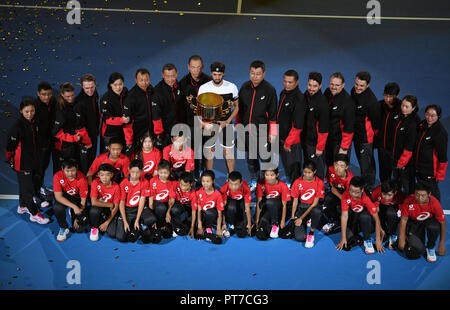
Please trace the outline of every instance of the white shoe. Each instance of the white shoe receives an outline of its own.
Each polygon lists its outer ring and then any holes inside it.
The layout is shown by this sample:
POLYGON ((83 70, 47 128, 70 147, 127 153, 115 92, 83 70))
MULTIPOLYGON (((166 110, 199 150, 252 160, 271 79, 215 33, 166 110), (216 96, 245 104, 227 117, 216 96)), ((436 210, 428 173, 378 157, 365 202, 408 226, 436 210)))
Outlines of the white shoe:
POLYGON ((40 205, 42 209, 43 208, 47 208, 51 205, 50 204, 48 201, 44 200, 43 200, 40 205))
POLYGON ((332 222, 330 223, 325 224, 322 228, 322 232, 323 231, 327 232, 330 231, 336 224, 332 222))
POLYGON ((175 238, 179 235, 174 231, 173 231, 172 236, 174 238, 175 238))
POLYGON ((391 235, 389 238, 389 248, 390 250, 394 250, 393 245, 397 240, 397 235, 391 235))
POLYGON ((98 228, 91 228, 90 239, 90 240, 96 242, 94 241, 98 241, 99 237, 98 228))
POLYGON ((35 215, 34 216, 30 214, 30 221, 39 223, 40 224, 47 224, 49 223, 49 219, 43 216, 41 212, 39 212, 35 215))
POLYGON ((257 182, 256 180, 252 180, 250 187, 251 192, 255 191, 257 186, 257 182))
POLYGON ((270 234, 270 238, 278 238, 279 226, 275 225, 272 225, 272 229, 270 234))
POLYGON ((29 215, 29 211, 28 208, 24 207, 23 207, 19 205, 17 209, 17 213, 19 214, 23 214, 28 213, 29 215))
POLYGON ((312 235, 308 234, 306 240, 305 247, 308 248, 312 248, 314 245, 314 235, 312 235))
POLYGON ((66 240, 68 235, 70 232, 71 231, 67 228, 63 229, 65 228, 60 228, 59 232, 57 236, 57 241, 62 242, 66 240))
POLYGON ((436 262, 437 258, 436 257, 435 249, 434 248, 432 249, 428 249, 427 247, 426 251, 427 255, 427 261, 431 263, 432 263, 436 262))
POLYGON ((307 222, 307 227, 309 228, 311 225, 311 220, 310 218, 307 222))
POLYGON ((367 254, 373 254, 375 253, 372 242, 369 238, 369 240, 365 240, 364 242, 365 252, 367 254))
POLYGON ((223 232, 223 237, 230 237, 230 232, 226 229, 224 229, 223 232))

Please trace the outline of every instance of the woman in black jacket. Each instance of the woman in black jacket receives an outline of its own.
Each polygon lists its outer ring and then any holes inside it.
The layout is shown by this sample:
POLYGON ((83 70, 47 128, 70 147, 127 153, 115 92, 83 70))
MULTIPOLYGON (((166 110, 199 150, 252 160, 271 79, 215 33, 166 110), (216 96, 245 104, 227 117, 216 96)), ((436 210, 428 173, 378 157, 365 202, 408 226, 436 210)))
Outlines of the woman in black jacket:
POLYGON ((122 139, 125 144, 126 142, 127 148, 122 151, 125 152, 129 152, 133 142, 133 132, 132 125, 130 122, 130 117, 125 115, 130 115, 128 105, 124 103, 128 92, 127 87, 124 87, 124 78, 121 73, 115 72, 110 75, 108 83, 108 90, 102 97, 100 100, 100 106, 102 117, 102 130, 101 134, 102 138, 101 153, 107 152, 106 146, 108 145, 108 141, 113 137, 118 137, 122 139))
POLYGON ((40 186, 39 167, 39 159, 38 152, 40 149, 38 137, 38 128, 34 120, 35 112, 35 108, 34 99, 30 97, 25 97, 20 104, 20 116, 9 131, 6 146, 6 157, 12 168, 16 171, 19 185, 19 204, 17 212, 21 214, 27 213, 30 214, 30 221, 42 224, 47 224, 50 220, 43 216, 38 205, 33 202, 33 195, 38 195, 40 186))
POLYGON ((400 112, 393 117, 390 126, 389 135, 393 136, 392 153, 394 172, 394 177, 402 187, 404 195, 409 195, 413 193, 414 189, 414 168, 410 162, 414 148, 415 141, 417 133, 417 125, 420 123, 420 119, 417 114, 418 109, 419 109, 417 97, 413 95, 406 95, 403 99, 400 108, 400 112))
POLYGON ((439 200, 440 200, 440 193, 438 185, 438 181, 444 181, 448 163, 447 154, 448 134, 444 127, 440 121, 442 110, 440 106, 435 104, 433 104, 426 107, 425 112, 425 120, 418 125, 418 129, 413 157, 413 162, 415 169, 415 176, 417 181, 421 181, 429 187, 433 196, 439 200))

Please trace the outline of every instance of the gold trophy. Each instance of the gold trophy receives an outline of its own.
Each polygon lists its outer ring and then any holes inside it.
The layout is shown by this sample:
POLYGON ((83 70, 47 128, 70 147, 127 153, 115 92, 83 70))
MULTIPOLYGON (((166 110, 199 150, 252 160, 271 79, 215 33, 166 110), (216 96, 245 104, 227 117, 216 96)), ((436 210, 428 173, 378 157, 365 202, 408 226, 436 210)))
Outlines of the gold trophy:
POLYGON ((230 109, 230 104, 228 104, 227 108, 223 109, 223 97, 218 94, 210 92, 201 94, 197 98, 197 104, 192 106, 194 112, 197 116, 201 116, 204 122, 216 122, 229 113, 230 109))

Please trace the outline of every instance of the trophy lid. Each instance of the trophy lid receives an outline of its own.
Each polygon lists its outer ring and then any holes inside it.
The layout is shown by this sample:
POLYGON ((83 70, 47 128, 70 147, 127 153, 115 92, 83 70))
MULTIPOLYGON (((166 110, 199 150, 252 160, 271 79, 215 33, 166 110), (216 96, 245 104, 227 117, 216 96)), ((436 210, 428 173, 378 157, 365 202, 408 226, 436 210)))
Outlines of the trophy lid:
POLYGON ((204 106, 217 106, 222 104, 223 102, 223 97, 220 95, 215 93, 209 92, 207 92, 202 94, 197 97, 197 102, 204 106))

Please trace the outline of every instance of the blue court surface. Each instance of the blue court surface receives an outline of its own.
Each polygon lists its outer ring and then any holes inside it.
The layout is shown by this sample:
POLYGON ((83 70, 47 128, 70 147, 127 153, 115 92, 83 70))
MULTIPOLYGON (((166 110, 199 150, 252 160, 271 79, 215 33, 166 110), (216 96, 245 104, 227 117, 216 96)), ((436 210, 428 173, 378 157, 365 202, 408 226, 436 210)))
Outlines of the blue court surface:
MULTIPOLYGON (((448 73, 450 69, 450 1, 381 1, 381 17, 398 17, 393 19, 382 19, 381 24, 369 25, 365 18, 370 10, 366 8, 367 1, 266 1, 247 0, 239 1, 198 0, 194 1, 101 1, 97 0, 81 1, 81 24, 69 25, 66 21, 65 1, 2 1, 0 9, 0 147, 4 150, 7 131, 18 114, 18 106, 23 95, 35 95, 37 82, 47 80, 57 89, 62 81, 71 81, 79 89, 79 76, 89 72, 97 77, 99 94, 105 93, 108 75, 117 70, 125 76, 125 85, 130 89, 134 84, 134 73, 138 67, 147 67, 151 74, 151 84, 156 85, 160 81, 162 64, 173 62, 179 70, 179 79, 187 73, 187 60, 190 55, 199 54, 204 58, 205 72, 209 73, 209 64, 217 60, 227 64, 225 78, 239 86, 248 79, 249 63, 258 58, 266 63, 266 79, 281 92, 283 72, 295 68, 300 74, 300 89, 305 90, 308 71, 320 71, 324 77, 324 90, 328 84, 328 78, 334 71, 341 71, 346 79, 346 91, 351 90, 356 72, 366 70, 372 74, 371 88, 380 100, 386 82, 397 81, 401 87, 400 98, 409 93, 418 96, 421 119, 425 105, 438 102, 443 108, 442 124, 450 131, 448 92, 448 73), (54 8, 31 8, 36 4, 54 8), (24 6, 13 8, 7 6, 12 4, 24 6)), ((27 217, 16 212, 18 202, 13 195, 18 195, 16 176, 3 162, 0 172, 0 290, 22 289, 67 290, 89 289, 160 290, 242 290, 389 290, 450 289, 450 260, 448 254, 432 265, 424 259, 408 261, 397 252, 388 250, 383 254, 366 255, 361 247, 341 253, 335 249, 341 235, 325 236, 321 231, 317 234, 314 248, 308 249, 293 240, 270 240, 263 242, 253 238, 238 239, 235 235, 220 245, 179 237, 165 240, 160 244, 125 244, 104 236, 97 242, 90 242, 88 234, 74 234, 62 244, 55 240, 58 229, 56 220, 45 226, 30 222, 27 217), (80 284, 70 284, 73 267, 69 261, 79 261, 80 284), (377 283, 373 283, 375 264, 380 272, 377 283)), ((443 209, 449 211, 450 183, 448 179, 440 183, 443 209)), ((226 181, 224 159, 215 162, 218 187, 226 181)), ((249 174, 244 160, 239 159, 236 167, 248 179, 249 174)), ((351 170, 359 175, 358 164, 353 154, 351 170)), ((51 186, 50 166, 46 178, 46 185, 51 186)), ((448 231, 446 240, 447 254, 450 247, 448 231)))

